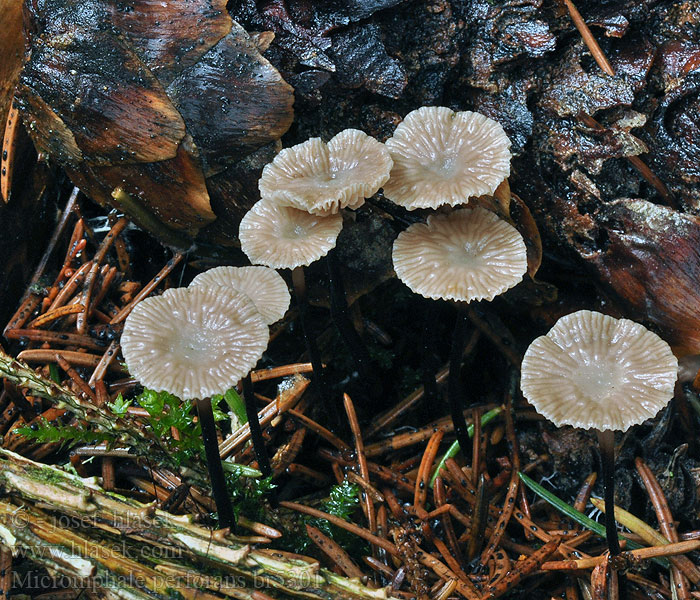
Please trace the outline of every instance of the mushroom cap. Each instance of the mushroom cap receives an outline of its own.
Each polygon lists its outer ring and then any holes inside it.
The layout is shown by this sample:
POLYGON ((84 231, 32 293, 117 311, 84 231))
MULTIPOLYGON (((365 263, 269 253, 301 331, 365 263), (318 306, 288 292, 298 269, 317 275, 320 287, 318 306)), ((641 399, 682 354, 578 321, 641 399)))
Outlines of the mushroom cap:
POLYGON ((170 289, 159 296, 141 300, 127 318, 121 338, 122 352, 130 372, 144 386, 157 391, 166 391, 183 399, 204 398, 223 393, 234 385, 255 366, 268 344, 269 330, 252 301, 244 294, 233 289, 195 287, 170 289))
POLYGON ((527 269, 526 247, 522 237, 516 229, 487 210, 478 207, 455 210, 449 213, 429 216, 426 224, 421 223, 413 224, 400 234, 394 242, 392 255, 395 273, 411 290, 427 298, 463 301, 490 300, 518 283, 527 269))
POLYGON ((281 206, 270 200, 261 200, 256 203, 241 220, 239 234, 242 249, 252 263, 265 265, 272 268, 294 268, 308 265, 326 255, 336 244, 337 238, 342 228, 342 216, 338 214, 325 216, 314 215, 291 207, 281 206))
POLYGON ((389 152, 383 144, 359 130, 347 129, 334 136, 326 145, 320 138, 312 138, 303 143, 281 151, 272 162, 264 167, 259 183, 261 198, 273 200, 280 205, 289 206, 318 215, 334 214, 346 207, 356 209, 363 205, 366 199, 376 193, 388 179, 392 164, 389 152))
POLYGON ((189 287, 198 286, 209 287, 222 286, 226 288, 230 288, 243 293, 251 299, 267 324, 271 324, 281 319, 287 311, 291 299, 289 291, 283 278, 273 269, 263 266, 252 266, 242 267, 223 266, 210 269, 197 275, 191 283, 189 287))
POLYGON ((677 374, 677 361, 667 343, 643 326, 628 319, 617 319, 594 311, 583 310, 561 317, 547 335, 536 338, 527 350, 522 363, 521 387, 523 394, 536 410, 558 426, 569 425, 575 427, 625 431, 630 427, 656 415, 672 398, 677 374))
POLYGON ((456 205, 466 203, 470 196, 493 195, 497 187, 510 173, 510 141, 499 123, 479 113, 469 111, 455 112, 445 107, 423 107, 409 113, 386 143, 394 163, 389 180, 384 186, 384 195, 393 202, 410 210, 421 208, 437 208, 442 205, 456 205))

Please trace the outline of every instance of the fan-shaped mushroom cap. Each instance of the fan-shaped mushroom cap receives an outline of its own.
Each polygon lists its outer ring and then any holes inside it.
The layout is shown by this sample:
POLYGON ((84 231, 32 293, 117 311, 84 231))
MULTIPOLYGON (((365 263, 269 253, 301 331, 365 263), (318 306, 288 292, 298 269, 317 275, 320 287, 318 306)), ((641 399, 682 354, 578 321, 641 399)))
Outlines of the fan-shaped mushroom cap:
POLYGON ((388 179, 392 164, 389 152, 383 144, 359 130, 348 129, 339 133, 326 144, 319 138, 312 138, 303 143, 281 151, 263 170, 259 185, 262 198, 273 200, 281 205, 290 206, 318 215, 334 214, 344 207, 355 209, 363 205, 366 198, 372 196, 388 179))
POLYGON ((261 200, 255 204, 241 220, 239 232, 241 247, 252 263, 265 265, 272 268, 292 268, 308 265, 326 255, 336 244, 337 238, 342 228, 342 216, 338 214, 325 216, 318 216, 291 207, 281 206, 270 200, 261 200))
POLYGON ((510 173, 510 141, 499 123, 479 113, 465 111, 456 113, 445 107, 423 107, 408 114, 386 143, 394 163, 389 180, 384 186, 384 195, 393 202, 411 210, 419 208, 436 208, 442 205, 453 206, 467 202, 469 197, 493 194, 497 187, 510 173))
POLYGON ((460 301, 490 300, 518 283, 527 269, 526 249, 523 239, 516 229, 487 210, 480 208, 458 209, 448 214, 430 215, 426 224, 420 223, 412 225, 400 234, 394 242, 392 255, 395 273, 412 291, 433 299, 448 299, 460 301))
POLYGON ((548 334, 535 339, 527 350, 522 363, 521 387, 524 395, 537 411, 558 426, 570 425, 575 427, 625 431, 630 427, 656 415, 672 399, 677 373, 677 361, 666 342, 638 323, 625 319, 618 319, 596 312, 581 310, 560 318, 548 334))
POLYGON ((126 320, 121 339, 122 351, 130 373, 146 387, 159 391, 164 390, 184 399, 203 398, 222 393, 234 385, 254 367, 267 346, 269 335, 268 328, 252 301, 244 294, 231 289, 195 287, 171 289, 156 297, 148 298, 138 303, 126 320))
POLYGON ((286 284, 282 277, 273 269, 262 266, 239 267, 222 266, 210 269, 196 276, 191 283, 190 287, 196 286, 207 287, 221 286, 242 292, 251 299, 267 324, 271 324, 281 319, 288 309, 291 298, 286 284))

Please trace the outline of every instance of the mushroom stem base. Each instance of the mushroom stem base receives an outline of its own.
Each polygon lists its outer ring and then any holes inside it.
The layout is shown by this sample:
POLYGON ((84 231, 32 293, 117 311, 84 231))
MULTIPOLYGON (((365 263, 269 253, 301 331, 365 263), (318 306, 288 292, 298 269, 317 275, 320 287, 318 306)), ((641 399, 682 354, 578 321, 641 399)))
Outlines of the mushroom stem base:
POLYGON ((614 471, 615 455, 614 446, 614 431, 610 430, 602 431, 596 430, 599 445, 604 488, 605 516, 606 536, 610 555, 613 556, 620 554, 620 548, 619 541, 614 513, 615 506, 614 501, 615 490, 614 471))
POLYGON ((195 400, 201 427, 208 470, 211 482, 213 495, 217 509, 220 528, 235 527, 235 517, 230 497, 226 485, 224 471, 222 466, 211 402, 209 398, 195 400))
POLYGON ((448 399, 452 420, 460 447, 463 453, 469 452, 470 444, 467 424, 463 412, 465 407, 464 390, 461 382, 460 373, 463 354, 468 326, 468 305, 464 303, 457 303, 457 318, 453 334, 449 365, 448 386, 448 399))

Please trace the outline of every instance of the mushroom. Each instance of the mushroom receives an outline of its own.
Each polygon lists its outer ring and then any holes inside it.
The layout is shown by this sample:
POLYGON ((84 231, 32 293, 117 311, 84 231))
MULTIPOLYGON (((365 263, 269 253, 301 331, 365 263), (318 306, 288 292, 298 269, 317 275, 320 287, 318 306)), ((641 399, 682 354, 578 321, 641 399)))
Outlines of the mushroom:
POLYGON ((467 328, 467 305, 473 301, 490 300, 519 283, 527 268, 526 248, 522 237, 515 228, 484 208, 462 208, 445 214, 435 214, 428 217, 427 223, 413 224, 400 234, 394 242, 392 255, 395 273, 411 290, 427 298, 457 301, 458 310, 457 322, 453 335, 448 382, 448 396, 452 418, 459 443, 463 451, 468 447, 467 427, 462 410, 462 391, 459 379, 459 373, 467 328))
POLYGON ((268 327, 250 299, 244 294, 233 290, 195 287, 166 290, 161 296, 148 298, 138 303, 126 320, 121 339, 122 352, 130 372, 144 386, 157 391, 166 391, 183 399, 192 399, 196 403, 201 427, 207 463, 221 528, 234 526, 234 514, 227 490, 219 452, 210 396, 224 393, 248 373, 255 365, 267 346, 269 335, 268 327))
POLYGON ((522 237, 516 229, 486 209, 475 207, 455 210, 449 213, 429 215, 426 223, 418 223, 410 226, 398 236, 394 243, 392 255, 395 273, 411 290, 427 298, 470 302, 474 300, 490 300, 517 284, 527 269, 526 248, 522 237))
POLYGON ((315 377, 319 385, 322 396, 328 397, 327 388, 324 380, 322 366, 318 349, 310 333, 308 321, 308 306, 305 276, 303 267, 325 256, 335 245, 343 224, 341 214, 334 214, 325 216, 313 215, 307 212, 286 206, 281 206, 270 200, 261 200, 255 204, 241 220, 239 234, 242 249, 253 264, 261 264, 275 269, 288 268, 292 270, 292 280, 300 314, 300 320, 315 377))
POLYGON ((567 425, 595 430, 599 441, 605 494, 606 536, 611 556, 620 553, 614 514, 614 431, 625 431, 630 427, 656 415, 672 399, 677 373, 677 361, 667 343, 643 326, 627 319, 617 319, 594 311, 582 310, 560 318, 548 333, 535 339, 526 351, 522 364, 521 387, 524 397, 544 416, 558 426, 567 425))
POLYGON ((337 238, 342 228, 342 216, 338 214, 326 216, 313 215, 305 211, 281 205, 269 200, 261 200, 255 204, 241 220, 239 231, 240 247, 253 264, 260 264, 276 269, 284 268, 295 269, 308 265, 326 255, 336 244, 337 238))
POLYGON ((443 205, 453 206, 466 203, 471 196, 492 195, 498 186, 510 173, 510 141, 499 123, 479 113, 467 111, 455 112, 445 107, 422 107, 409 113, 386 144, 394 164, 389 179, 382 187, 385 197, 409 210, 420 208, 437 208, 443 205))
MULTIPOLYGON (((269 325, 281 319, 289 307, 290 295, 286 284, 280 275, 272 268, 261 266, 238 267, 222 266, 205 271, 196 276, 189 286, 215 287, 220 286, 238 291, 245 294, 252 300, 265 322, 269 325)), ((267 455, 252 388, 252 382, 248 373, 243 380, 243 394, 247 419, 250 427, 253 446, 260 470, 265 478, 273 472, 267 455)))
POLYGON ((197 275, 192 281, 190 286, 201 286, 205 287, 222 286, 228 288, 232 288, 245 294, 251 299, 267 324, 269 325, 282 319, 289 306, 290 296, 287 285, 279 274, 275 270, 268 267, 256 266, 240 267, 223 266, 210 269, 197 275))
POLYGON ((271 200, 280 205, 289 206, 318 215, 336 214, 343 208, 357 209, 364 204, 366 198, 374 195, 388 179, 392 164, 388 151, 383 144, 359 130, 347 129, 334 136, 326 145, 320 138, 312 138, 300 144, 281 151, 263 170, 258 184, 262 199, 271 200))

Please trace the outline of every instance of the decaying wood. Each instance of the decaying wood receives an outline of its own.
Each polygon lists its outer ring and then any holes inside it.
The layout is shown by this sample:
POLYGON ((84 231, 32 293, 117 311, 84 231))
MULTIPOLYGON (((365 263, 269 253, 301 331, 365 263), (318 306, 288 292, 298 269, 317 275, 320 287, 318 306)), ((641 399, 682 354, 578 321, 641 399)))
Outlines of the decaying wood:
MULTIPOLYGON (((366 588, 359 583, 335 575, 309 559, 292 558, 284 554, 254 549, 235 536, 216 537, 210 530, 194 524, 191 516, 175 516, 154 507, 103 490, 94 479, 83 479, 54 467, 34 462, 0 448, 0 484, 11 496, 21 499, 21 503, 0 502, 0 536, 3 544, 14 552, 25 551, 32 556, 43 551, 46 564, 54 564, 68 575, 85 579, 110 573, 115 577, 133 575, 133 579, 143 583, 144 592, 167 598, 166 579, 157 572, 158 560, 149 567, 144 557, 167 557, 167 565, 191 571, 190 565, 203 562, 220 573, 220 577, 239 575, 252 587, 254 582, 295 595, 325 598, 327 593, 339 598, 387 598, 387 591, 366 588), (124 539, 128 544, 121 546, 109 545, 109 540, 124 539), (43 512, 40 507, 50 507, 50 513, 43 512)), ((177 590, 188 598, 197 594, 184 577, 182 582, 175 581, 177 590)))

